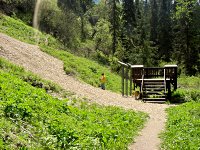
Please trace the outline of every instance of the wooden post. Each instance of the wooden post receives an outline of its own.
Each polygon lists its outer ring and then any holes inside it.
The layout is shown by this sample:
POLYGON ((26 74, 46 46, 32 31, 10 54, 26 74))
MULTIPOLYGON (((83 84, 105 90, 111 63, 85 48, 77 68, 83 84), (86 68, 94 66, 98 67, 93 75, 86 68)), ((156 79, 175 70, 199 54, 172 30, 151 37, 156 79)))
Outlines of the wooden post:
POLYGON ((126 86, 126 95, 128 98, 128 67, 126 67, 126 75, 125 73, 126 80, 126 84, 125 82, 126 86))
POLYGON ((129 73, 130 77, 130 96, 132 96, 132 81, 133 83, 132 78, 132 69, 130 69, 130 75, 129 73))
POLYGON ((167 98, 170 102, 171 100, 171 85, 169 81, 167 83, 167 90, 168 92, 167 94, 167 98))
POLYGON ((122 78, 122 96, 124 96, 125 92, 124 90, 125 90, 126 87, 126 95, 128 96, 128 80, 127 82, 128 78, 127 75, 128 77, 127 73, 128 75, 128 65, 122 62, 118 61, 119 65, 120 63, 122 67, 122 76, 121 74, 122 78), (124 83, 124 80, 126 77, 126 86, 124 89, 124 85, 125 87, 124 83), (123 69, 126 68, 126 70, 123 69))
POLYGON ((122 96, 124 96, 124 66, 122 66, 122 96))
POLYGON ((175 81, 174 86, 174 90, 178 89, 177 88, 177 76, 178 78, 177 71, 177 65, 174 69, 176 70, 174 70, 175 72, 175 78, 174 83, 175 81))
MULTIPOLYGON (((135 89, 138 84, 139 83, 135 81, 138 79, 142 79, 143 73, 144 75, 143 68, 144 70, 144 65, 133 65, 129 66, 131 67, 131 79, 134 85, 134 91, 135 89)), ((141 86, 140 87, 141 89, 141 86)))
POLYGON ((168 73, 172 75, 169 76, 172 76, 174 89, 175 91, 177 88, 177 65, 166 65, 164 66, 166 70, 167 68, 168 73), (171 71, 170 72, 170 70, 171 70, 171 71))

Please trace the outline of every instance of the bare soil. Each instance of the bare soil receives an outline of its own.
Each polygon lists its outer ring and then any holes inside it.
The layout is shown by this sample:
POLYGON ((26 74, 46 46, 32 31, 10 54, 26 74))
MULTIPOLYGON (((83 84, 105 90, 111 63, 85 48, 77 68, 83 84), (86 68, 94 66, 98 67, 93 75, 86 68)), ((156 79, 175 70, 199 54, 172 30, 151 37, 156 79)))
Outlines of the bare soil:
POLYGON ((165 125, 166 117, 165 109, 169 107, 169 105, 161 103, 144 103, 140 101, 136 100, 132 97, 125 98, 120 95, 107 90, 101 90, 100 88, 96 88, 88 84, 82 82, 71 76, 66 75, 63 69, 63 62, 41 51, 38 46, 27 44, 12 38, 4 34, 0 33, 0 56, 10 61, 15 64, 19 65, 23 67, 27 70, 32 72, 47 80, 49 80, 59 85, 66 90, 75 93, 79 97, 84 98, 88 98, 92 102, 107 106, 109 105, 122 107, 122 108, 135 110, 138 111, 142 111, 148 113, 150 117, 144 128, 140 132, 138 137, 136 137, 135 142, 130 145, 129 148, 131 150, 154 150, 159 149, 160 140, 159 137, 159 133, 163 130, 165 125))

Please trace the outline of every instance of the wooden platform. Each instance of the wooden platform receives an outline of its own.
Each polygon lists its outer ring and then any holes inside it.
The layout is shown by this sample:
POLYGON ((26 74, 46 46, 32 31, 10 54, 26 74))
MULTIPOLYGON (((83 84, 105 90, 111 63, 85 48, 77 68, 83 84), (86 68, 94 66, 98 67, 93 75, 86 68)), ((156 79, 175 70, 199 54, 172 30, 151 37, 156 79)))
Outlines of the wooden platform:
POLYGON ((163 67, 145 67, 142 65, 135 65, 127 64, 120 62, 119 62, 122 66, 122 95, 126 94, 128 97, 128 94, 132 95, 132 90, 135 90, 137 86, 138 87, 140 88, 140 92, 141 98, 144 101, 163 101, 170 100, 171 98, 171 86, 173 86, 173 90, 177 90, 177 65, 166 65, 163 67), (130 80, 130 85, 128 89, 128 86, 128 80, 130 80))

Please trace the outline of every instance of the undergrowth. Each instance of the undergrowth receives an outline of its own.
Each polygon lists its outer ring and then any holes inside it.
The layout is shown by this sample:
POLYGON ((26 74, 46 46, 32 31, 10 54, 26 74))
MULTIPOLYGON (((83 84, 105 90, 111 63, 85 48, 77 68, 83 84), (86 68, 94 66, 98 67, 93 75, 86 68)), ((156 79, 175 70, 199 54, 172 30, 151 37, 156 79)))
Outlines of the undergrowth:
POLYGON ((182 77, 178 78, 178 89, 174 92, 172 94, 172 102, 188 102, 193 101, 200 102, 200 77, 196 76, 198 77, 191 76, 193 77, 184 76, 180 76, 182 77))
POLYGON ((200 148, 200 141, 199 143, 200 137, 200 125, 200 103, 195 102, 193 101, 194 102, 189 102, 176 107, 172 107, 167 110, 168 116, 168 118, 165 132, 161 134, 161 136, 163 140, 162 149, 169 150, 175 150, 179 149, 184 150, 199 150, 200 148))
POLYGON ((2 70, 0 70, 0 125, 0 149, 127 149, 128 145, 141 127, 146 119, 146 115, 143 113, 137 113, 131 110, 127 111, 116 107, 105 107, 93 104, 89 104, 81 101, 73 101, 73 103, 66 99, 62 101, 47 94, 44 89, 34 87, 15 76, 2 70))
POLYGON ((161 137, 163 141, 162 145, 162 149, 169 150, 167 149, 174 150, 180 149, 183 150, 189 150, 187 149, 195 150, 199 150, 200 148, 199 139, 200 141, 200 110, 200 78, 198 77, 187 77, 183 76, 178 79, 178 89, 173 93, 172 97, 172 101, 180 103, 180 102, 184 102, 183 104, 179 104, 179 106, 173 107, 167 109, 168 116, 167 123, 165 131, 161 134, 161 137))
POLYGON ((48 92, 54 92, 58 93, 58 92, 62 91, 62 88, 56 84, 53 83, 49 81, 44 80, 39 77, 35 75, 30 72, 25 71, 24 68, 20 67, 16 65, 12 64, 4 59, 0 57, 0 69, 5 71, 12 75, 19 77, 19 78, 33 86, 38 88, 42 88, 44 89, 48 92))

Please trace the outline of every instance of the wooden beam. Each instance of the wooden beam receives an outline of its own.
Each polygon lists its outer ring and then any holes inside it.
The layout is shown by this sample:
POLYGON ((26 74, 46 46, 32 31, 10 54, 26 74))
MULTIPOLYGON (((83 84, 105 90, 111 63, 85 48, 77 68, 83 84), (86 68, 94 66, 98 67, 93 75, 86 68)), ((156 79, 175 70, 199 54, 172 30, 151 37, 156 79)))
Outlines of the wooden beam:
POLYGON ((128 65, 127 64, 120 61, 118 61, 118 63, 124 66, 128 67, 128 65))

